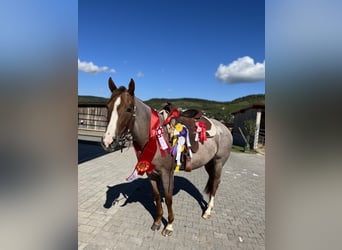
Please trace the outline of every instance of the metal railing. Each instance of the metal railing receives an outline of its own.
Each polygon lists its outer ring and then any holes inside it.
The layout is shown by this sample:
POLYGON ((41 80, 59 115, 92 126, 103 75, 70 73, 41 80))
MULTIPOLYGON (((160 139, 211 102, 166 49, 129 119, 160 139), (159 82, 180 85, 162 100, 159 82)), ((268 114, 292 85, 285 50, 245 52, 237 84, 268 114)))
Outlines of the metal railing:
POLYGON ((259 131, 258 144, 266 145, 265 144, 265 129, 260 129, 259 131))

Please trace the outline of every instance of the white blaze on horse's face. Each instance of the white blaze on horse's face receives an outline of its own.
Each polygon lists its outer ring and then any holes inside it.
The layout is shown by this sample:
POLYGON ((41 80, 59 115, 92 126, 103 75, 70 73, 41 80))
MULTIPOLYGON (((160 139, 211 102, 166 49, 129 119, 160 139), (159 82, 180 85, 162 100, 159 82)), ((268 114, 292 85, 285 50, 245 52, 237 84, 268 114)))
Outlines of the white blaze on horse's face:
POLYGON ((120 105, 121 101, 121 97, 118 97, 115 101, 110 120, 106 131, 103 140, 103 144, 104 142, 105 147, 109 147, 109 146, 113 141, 114 136, 115 138, 116 133, 118 118, 118 106, 120 105))
POLYGON ((161 110, 159 113, 163 116, 164 120, 166 120, 168 116, 168 114, 165 110, 161 110))

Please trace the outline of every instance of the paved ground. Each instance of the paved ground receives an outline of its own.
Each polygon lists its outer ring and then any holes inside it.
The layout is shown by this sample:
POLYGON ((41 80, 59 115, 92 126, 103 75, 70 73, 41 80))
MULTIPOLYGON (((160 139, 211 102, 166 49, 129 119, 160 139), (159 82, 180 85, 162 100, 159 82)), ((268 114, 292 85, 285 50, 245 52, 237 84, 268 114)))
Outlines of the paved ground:
MULTIPOLYGON (((131 173, 136 162, 134 154, 132 149, 126 149, 121 153, 120 151, 104 155, 79 164, 78 171, 78 249, 209 249, 265 249, 264 239, 265 235, 265 159, 263 155, 256 155, 241 153, 233 153, 224 168, 221 184, 217 192, 214 209, 211 218, 207 220, 201 219, 203 198, 207 201, 208 197, 203 192, 207 179, 207 174, 203 168, 188 173, 180 172, 175 175, 175 187, 173 200, 175 217, 174 226, 174 234, 170 237, 163 237, 160 231, 153 232, 150 228, 153 222, 155 207, 152 196, 151 188, 146 176, 130 183, 125 182, 125 178, 131 173)), ((163 202, 164 212, 164 218, 168 218, 166 206, 163 202)))

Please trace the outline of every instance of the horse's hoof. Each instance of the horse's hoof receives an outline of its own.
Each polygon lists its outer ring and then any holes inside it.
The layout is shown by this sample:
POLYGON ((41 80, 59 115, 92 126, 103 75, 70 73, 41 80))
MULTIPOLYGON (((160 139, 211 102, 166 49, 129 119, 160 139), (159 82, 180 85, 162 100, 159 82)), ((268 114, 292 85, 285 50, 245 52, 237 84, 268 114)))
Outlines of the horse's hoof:
POLYGON ((151 226, 151 228, 153 231, 158 230, 160 229, 161 225, 161 224, 152 223, 154 224, 151 226))
POLYGON ((162 235, 165 236, 171 236, 173 232, 172 230, 165 229, 162 231, 162 235))
POLYGON ((211 215, 206 213, 205 212, 202 216, 202 218, 207 219, 209 219, 211 215))

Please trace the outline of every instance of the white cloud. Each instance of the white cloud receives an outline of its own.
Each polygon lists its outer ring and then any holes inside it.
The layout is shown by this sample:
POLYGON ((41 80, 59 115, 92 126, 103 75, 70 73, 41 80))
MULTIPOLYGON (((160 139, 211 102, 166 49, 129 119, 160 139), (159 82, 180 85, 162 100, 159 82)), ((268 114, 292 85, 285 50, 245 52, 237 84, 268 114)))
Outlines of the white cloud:
POLYGON ((110 69, 110 68, 106 66, 102 66, 100 67, 96 65, 92 62, 80 61, 80 59, 78 59, 78 70, 82 71, 89 74, 96 74, 101 72, 116 73, 116 70, 114 69, 110 69))
POLYGON ((144 77, 144 73, 140 71, 137 73, 137 77, 140 78, 144 77))
POLYGON ((254 59, 248 56, 244 56, 246 57, 241 57, 227 65, 220 64, 215 74, 216 77, 219 81, 227 83, 240 83, 255 82, 260 81, 265 79, 265 61, 262 63, 254 63, 254 59))

